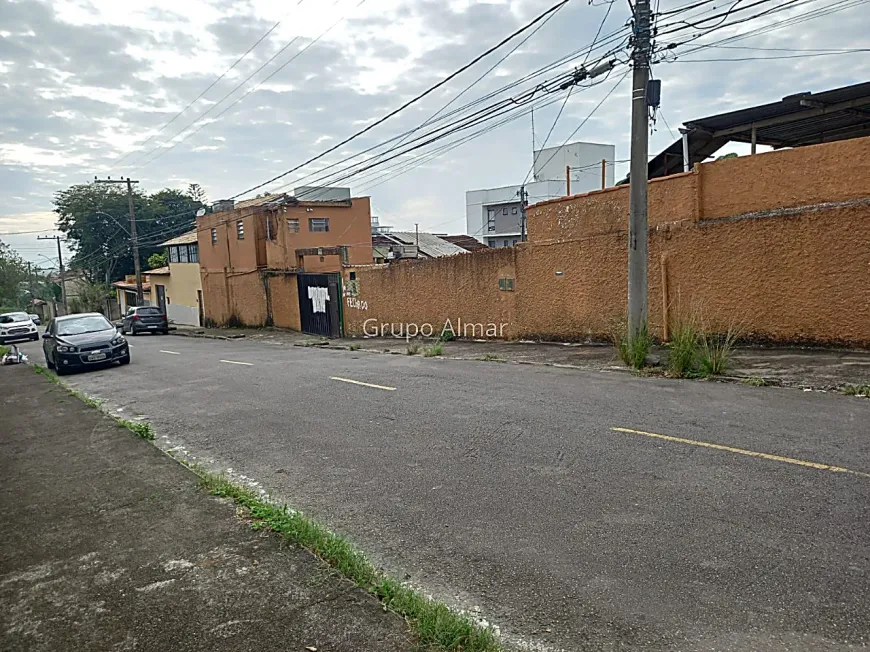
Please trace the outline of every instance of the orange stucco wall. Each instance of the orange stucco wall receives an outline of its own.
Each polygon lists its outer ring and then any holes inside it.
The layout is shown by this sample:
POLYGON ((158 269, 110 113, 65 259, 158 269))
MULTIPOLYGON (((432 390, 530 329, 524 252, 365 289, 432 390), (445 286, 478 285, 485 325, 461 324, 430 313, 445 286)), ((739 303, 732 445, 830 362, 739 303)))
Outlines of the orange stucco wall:
POLYGON ((270 289, 273 326, 295 330, 301 330, 297 282, 297 277, 293 275, 283 275, 281 276, 271 276, 269 280, 270 289))
MULTIPOLYGON (((352 198, 352 206, 308 206, 284 207, 273 215, 275 227, 274 240, 266 240, 266 265, 272 269, 291 269, 297 266, 295 250, 309 248, 347 246, 349 263, 353 265, 363 265, 372 263, 371 227, 371 213, 369 197, 352 198), (309 218, 327 218, 329 222, 329 232, 310 232, 309 227, 309 218), (298 219, 299 233, 291 232, 286 224, 288 219, 298 219)), ((341 268, 341 259, 335 255, 327 255, 322 262, 319 256, 311 255, 304 258, 304 267, 306 272, 337 271, 341 268)))
MULTIPOLYGON (((345 297, 344 313, 346 334, 371 334, 373 328, 379 328, 381 323, 393 324, 416 323, 419 328, 428 323, 439 332, 450 319, 452 328, 456 329, 459 320, 472 326, 459 329, 471 335, 481 335, 476 323, 488 328, 493 323, 504 338, 515 335, 509 329, 516 324, 515 311, 516 291, 499 291, 499 278, 516 279, 515 250, 511 248, 483 250, 474 255, 460 254, 448 257, 415 262, 405 261, 382 267, 354 270, 359 288, 358 296, 345 297)), ((348 279, 350 270, 345 271, 345 289, 351 286, 348 279)))
MULTIPOLYGON (((870 137, 699 165, 691 172, 652 181, 649 187, 649 320, 652 333, 662 335, 665 305, 672 317, 681 311, 698 312, 709 328, 739 327, 745 336, 784 342, 840 343, 870 347, 870 166, 870 137)), ((361 334, 366 318, 378 322, 441 322, 456 315, 478 322, 508 321, 504 336, 570 339, 605 335, 626 310, 628 187, 621 187, 541 203, 529 208, 529 243, 516 247, 357 271, 359 296, 345 299, 346 332, 361 334), (515 278, 515 292, 499 291, 499 277, 515 278)))

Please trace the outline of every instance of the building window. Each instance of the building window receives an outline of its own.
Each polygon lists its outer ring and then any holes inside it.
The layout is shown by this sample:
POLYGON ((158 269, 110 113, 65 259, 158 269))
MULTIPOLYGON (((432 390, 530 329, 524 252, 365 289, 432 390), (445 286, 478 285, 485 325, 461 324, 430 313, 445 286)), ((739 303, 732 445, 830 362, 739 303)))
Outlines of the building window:
POLYGON ((502 212, 504 216, 505 215, 508 215, 508 209, 509 208, 505 207, 502 212))
POLYGON ((490 209, 488 211, 488 218, 490 219, 494 219, 495 215, 495 210, 491 209, 490 209))
POLYGON ((517 245, 518 241, 518 239, 513 239, 512 243, 512 247, 513 246, 517 245))
POLYGON ((513 207, 511 212, 512 212, 513 215, 515 215, 519 212, 518 211, 517 207, 513 207))
POLYGON ((188 249, 187 245, 182 245, 177 247, 178 253, 178 262, 185 263, 189 262, 188 249))
POLYGON ((309 232, 329 232, 329 218, 309 218, 309 232))
POLYGON ((503 242, 503 246, 506 247, 510 246, 510 241, 508 240, 504 240, 503 242))
POLYGON ((514 278, 499 278, 499 291, 514 291, 514 278))
POLYGON ((168 248, 169 250, 169 263, 179 263, 178 247, 172 246, 168 248))
POLYGON ((244 239, 244 224, 243 220, 239 220, 236 222, 237 230, 237 239, 242 240, 240 239, 244 239))
POLYGON ((266 232, 266 239, 271 241, 275 241, 275 235, 273 223, 273 218, 271 215, 267 215, 265 220, 266 232))
POLYGON ((292 233, 299 233, 299 220, 296 218, 287 218, 287 223, 288 231, 292 233))
POLYGON ((199 263, 198 252, 198 244, 192 244, 188 245, 189 251, 189 262, 194 263, 199 263))
POLYGON ((212 245, 216 245, 217 243, 217 232, 216 228, 212 228, 211 231, 211 239, 212 245))

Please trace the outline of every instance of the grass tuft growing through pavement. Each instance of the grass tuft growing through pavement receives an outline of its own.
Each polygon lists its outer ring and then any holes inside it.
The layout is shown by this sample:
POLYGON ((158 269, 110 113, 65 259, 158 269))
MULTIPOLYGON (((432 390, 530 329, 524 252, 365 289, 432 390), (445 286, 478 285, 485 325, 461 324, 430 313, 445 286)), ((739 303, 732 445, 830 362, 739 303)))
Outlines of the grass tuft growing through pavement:
POLYGON ((6 345, 0 345, 0 358, 1 358, 7 353, 10 351, 10 347, 6 345))
POLYGON ((405 618, 416 630, 422 647, 455 652, 498 652, 503 650, 492 630, 480 626, 467 616, 455 611, 443 603, 427 598, 415 590, 378 570, 368 559, 347 540, 294 510, 265 501, 253 492, 228 480, 223 476, 212 474, 199 467, 190 467, 200 475, 202 487, 214 496, 229 498, 247 509, 253 521, 252 526, 256 529, 269 529, 285 537, 293 543, 309 550, 363 589, 377 597, 386 608, 405 618))
POLYGON ((843 393, 850 396, 866 397, 870 398, 870 383, 865 385, 846 385, 842 390, 843 393))
POLYGON ((441 356, 443 352, 443 344, 441 341, 437 341, 437 342, 430 346, 425 349, 423 353, 424 357, 432 357, 441 356))
POLYGON ((120 426, 129 430, 141 438, 150 441, 155 440, 155 434, 150 424, 143 422, 137 422, 119 418, 103 409, 102 401, 88 396, 80 391, 72 389, 62 383, 55 373, 40 365, 36 364, 32 366, 36 372, 46 377, 52 382, 61 386, 72 396, 79 399, 84 403, 94 408, 99 410, 112 419, 120 426))

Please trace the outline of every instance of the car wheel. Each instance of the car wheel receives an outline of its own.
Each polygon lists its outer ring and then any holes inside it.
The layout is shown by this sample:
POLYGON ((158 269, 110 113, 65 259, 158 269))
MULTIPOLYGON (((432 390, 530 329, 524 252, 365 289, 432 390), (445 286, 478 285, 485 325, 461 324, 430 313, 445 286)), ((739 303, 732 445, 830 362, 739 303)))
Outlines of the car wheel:
POLYGON ((55 365, 54 364, 48 356, 46 356, 45 359, 47 368, 50 370, 54 370, 55 369, 55 365))
POLYGON ((119 359, 119 363, 122 365, 126 365, 130 363, 131 359, 129 352, 127 355, 119 359))

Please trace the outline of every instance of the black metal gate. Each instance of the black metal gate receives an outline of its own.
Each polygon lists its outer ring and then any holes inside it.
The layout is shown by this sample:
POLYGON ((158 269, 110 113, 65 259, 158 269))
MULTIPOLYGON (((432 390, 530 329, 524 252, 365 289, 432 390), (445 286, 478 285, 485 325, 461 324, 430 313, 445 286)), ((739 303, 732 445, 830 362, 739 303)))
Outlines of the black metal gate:
POLYGON ((340 309, 341 311, 339 274, 304 274, 297 275, 301 324, 302 331, 305 333, 333 338, 341 337, 340 309))

